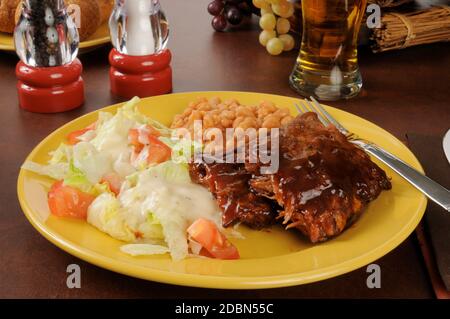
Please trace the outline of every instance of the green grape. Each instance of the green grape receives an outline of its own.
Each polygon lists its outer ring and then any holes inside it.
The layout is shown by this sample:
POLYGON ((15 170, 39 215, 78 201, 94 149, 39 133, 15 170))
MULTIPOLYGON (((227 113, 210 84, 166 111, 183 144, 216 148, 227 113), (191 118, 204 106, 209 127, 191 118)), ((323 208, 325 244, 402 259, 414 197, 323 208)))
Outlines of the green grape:
POLYGON ((270 4, 264 0, 252 0, 253 5, 257 8, 262 9, 270 7, 270 4))
POLYGON ((273 13, 273 12, 270 6, 267 6, 267 8, 263 8, 259 11, 261 11, 261 16, 267 13, 273 13))
POLYGON ((260 33, 259 37, 259 41, 261 45, 265 47, 270 39, 274 38, 276 37, 276 33, 274 30, 268 31, 269 30, 264 30, 260 33))
POLYGON ((262 15, 259 22, 260 26, 263 30, 274 30, 276 25, 276 20, 275 15, 270 13, 265 13, 267 14, 262 15))
POLYGON ((274 13, 283 18, 287 18, 291 17, 294 13, 294 8, 292 3, 286 2, 281 3, 276 5, 272 5, 272 9, 274 13))
POLYGON ((290 51, 294 48, 295 44, 295 40, 294 39, 291 35, 287 34, 283 34, 279 36, 279 39, 282 41, 283 45, 283 50, 286 51, 290 51))
POLYGON ((284 46, 283 41, 278 38, 271 38, 267 43, 266 49, 270 55, 280 55, 283 50, 284 46))
POLYGON ((277 20, 276 29, 278 34, 285 34, 289 32, 290 28, 290 24, 289 20, 288 20, 284 18, 278 18, 277 20))

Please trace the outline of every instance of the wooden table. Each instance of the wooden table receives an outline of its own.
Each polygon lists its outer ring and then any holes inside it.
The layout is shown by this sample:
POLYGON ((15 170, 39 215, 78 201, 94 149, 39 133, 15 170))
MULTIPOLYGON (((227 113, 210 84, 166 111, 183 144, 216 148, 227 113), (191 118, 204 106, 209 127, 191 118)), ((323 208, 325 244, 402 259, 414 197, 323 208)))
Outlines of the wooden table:
MULTIPOLYGON (((434 296, 415 235, 411 236, 391 253, 377 261, 382 270, 382 288, 369 290, 366 285, 366 269, 362 268, 342 276, 317 283, 288 288, 253 291, 231 291, 198 289, 154 283, 123 276, 88 264, 62 251, 43 238, 28 222, 22 213, 16 196, 16 182, 20 165, 35 145, 56 128, 78 116, 118 101, 109 93, 107 56, 109 47, 80 56, 85 68, 86 104, 82 108, 68 113, 53 115, 32 114, 18 108, 14 70, 17 59, 12 55, 0 52, 0 157, 2 190, 0 194, 0 246, 1 256, 0 279, 0 297, 94 298, 189 297, 210 298, 233 297, 286 297, 291 298, 306 297, 353 298, 394 297, 429 298, 434 296), (72 263, 80 264, 82 273, 82 288, 69 290, 66 286, 66 266, 72 263)), ((269 56, 258 43, 258 30, 256 22, 239 32, 214 33, 210 25, 211 18, 206 11, 207 0, 195 1, 172 0, 163 2, 171 23, 170 47, 174 55, 174 91, 227 90, 251 91, 296 96, 288 85, 288 77, 296 57, 295 51, 276 57, 269 56)), ((403 140, 407 131, 441 137, 450 124, 450 75, 450 44, 436 44, 375 55, 367 50, 360 51, 360 65, 364 80, 364 90, 358 98, 329 104, 361 116, 381 126, 403 140)))

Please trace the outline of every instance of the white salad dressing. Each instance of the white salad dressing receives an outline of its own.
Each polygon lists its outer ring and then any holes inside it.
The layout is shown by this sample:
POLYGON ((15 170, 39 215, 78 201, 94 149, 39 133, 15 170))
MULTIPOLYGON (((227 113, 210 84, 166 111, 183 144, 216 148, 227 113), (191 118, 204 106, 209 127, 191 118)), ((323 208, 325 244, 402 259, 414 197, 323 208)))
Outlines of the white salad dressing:
POLYGON ((184 259, 188 253, 188 243, 186 230, 194 221, 200 218, 205 218, 213 221, 220 227, 221 214, 212 194, 202 187, 189 181, 171 181, 160 175, 158 171, 150 169, 135 174, 135 183, 127 181, 117 198, 103 196, 96 199, 88 210, 88 222, 118 239, 129 241, 128 234, 135 234, 139 232, 143 239, 164 239, 174 260, 184 259), (106 212, 107 208, 118 204, 116 213, 106 212), (110 223, 116 227, 110 230, 103 225, 110 223), (104 214, 114 217, 105 222, 104 214), (163 233, 158 232, 159 228, 163 233), (113 200, 116 204, 111 204, 113 200))
POLYGON ((114 161, 113 166, 114 171, 121 177, 124 178, 129 175, 133 174, 136 170, 134 166, 130 163, 130 156, 131 150, 127 150, 121 153, 120 153, 116 160, 114 161))
POLYGON ((152 212, 157 215, 162 213, 157 210, 162 207, 169 205, 184 219, 190 223, 199 218, 205 218, 213 220, 217 218, 219 209, 210 192, 201 186, 191 182, 185 183, 169 182, 163 178, 156 176, 152 176, 151 171, 146 171, 140 174, 136 186, 122 191, 118 198, 121 202, 123 206, 127 207, 128 213, 134 216, 139 216, 140 221, 144 221, 147 217, 148 212, 152 212))
POLYGON ((140 174, 136 186, 122 191, 118 198, 122 207, 127 207, 125 211, 125 219, 130 226, 134 228, 141 224, 145 223, 150 213, 161 223, 164 237, 174 259, 183 259, 188 254, 188 246, 186 230, 191 223, 200 218, 205 218, 213 221, 220 226, 220 211, 210 192, 198 185, 191 182, 177 182, 169 181, 159 176, 155 176, 150 169, 140 174))
POLYGON ((91 143, 87 142, 80 142, 73 147, 73 163, 77 168, 82 170, 88 180, 92 183, 98 183, 104 175, 112 170, 112 161, 110 157, 106 154, 98 151, 91 143), (102 162, 101 166, 97 165, 102 162))
POLYGON ((130 152, 128 144, 128 131, 133 127, 133 123, 131 120, 129 124, 117 131, 113 130, 100 130, 96 137, 90 141, 97 149, 98 151, 108 155, 112 159, 116 159, 124 153, 130 152))
POLYGON ((133 159, 132 148, 130 145, 128 136, 130 129, 135 128, 142 129, 146 126, 135 121, 137 120, 129 118, 122 113, 118 113, 113 117, 108 119, 100 123, 100 127, 96 130, 95 136, 88 136, 90 143, 102 154, 108 157, 108 163, 104 163, 107 165, 112 166, 112 168, 119 176, 123 178, 135 172, 137 168, 145 166, 147 155, 145 152, 140 152, 138 160, 133 159))

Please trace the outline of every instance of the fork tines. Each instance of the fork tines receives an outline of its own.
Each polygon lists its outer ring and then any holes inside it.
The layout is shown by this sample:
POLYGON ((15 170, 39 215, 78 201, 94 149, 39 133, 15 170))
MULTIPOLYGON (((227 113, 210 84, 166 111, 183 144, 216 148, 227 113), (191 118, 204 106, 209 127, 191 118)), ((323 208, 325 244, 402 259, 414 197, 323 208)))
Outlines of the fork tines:
POLYGON ((335 119, 331 115, 314 97, 310 97, 311 101, 307 99, 300 100, 298 105, 296 102, 295 106, 299 113, 303 114, 307 112, 313 112, 317 114, 319 119, 323 125, 328 126, 332 124, 340 131, 346 135, 350 132, 344 127, 335 119))

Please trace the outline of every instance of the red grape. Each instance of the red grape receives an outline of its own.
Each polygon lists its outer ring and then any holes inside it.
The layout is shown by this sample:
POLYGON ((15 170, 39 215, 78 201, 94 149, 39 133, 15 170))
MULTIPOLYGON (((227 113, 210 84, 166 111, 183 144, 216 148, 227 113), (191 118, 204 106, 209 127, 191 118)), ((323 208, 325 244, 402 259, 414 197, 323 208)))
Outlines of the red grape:
POLYGON ((241 11, 236 7, 231 7, 227 9, 226 15, 227 19, 230 24, 235 25, 240 24, 243 19, 243 15, 241 11))
POLYGON ((243 15, 247 16, 251 16, 252 14, 252 10, 251 8, 247 2, 243 2, 238 4, 238 8, 243 14, 243 15))
POLYGON ((215 0, 208 4, 208 11, 211 15, 215 16, 220 15, 224 7, 224 2, 223 4, 222 0, 215 0))
POLYGON ((214 16, 212 23, 213 28, 217 31, 223 31, 227 28, 228 24, 234 25, 238 25, 247 17, 251 17, 252 13, 259 14, 259 9, 253 6, 252 0, 214 0, 208 4, 208 12, 214 16))
POLYGON ((217 15, 219 16, 215 16, 212 21, 212 27, 217 31, 224 31, 227 26, 227 21, 224 15, 217 15))

